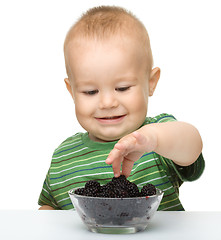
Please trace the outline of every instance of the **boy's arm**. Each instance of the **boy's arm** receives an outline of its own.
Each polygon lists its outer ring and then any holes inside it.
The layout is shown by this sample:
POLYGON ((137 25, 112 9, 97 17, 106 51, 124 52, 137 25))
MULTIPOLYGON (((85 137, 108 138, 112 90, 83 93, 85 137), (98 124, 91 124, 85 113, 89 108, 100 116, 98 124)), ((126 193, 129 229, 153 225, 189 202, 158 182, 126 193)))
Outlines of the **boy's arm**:
POLYGON ((202 141, 199 133, 197 129, 193 126, 189 124, 184 122, 174 121, 175 122, 157 123, 149 124, 144 126, 138 130, 124 137, 118 141, 114 148, 110 153, 106 161, 107 164, 112 164, 113 170, 116 177, 120 175, 121 161, 122 163, 122 173, 127 177, 129 176, 133 166, 134 162, 138 160, 145 152, 149 152, 153 151, 171 160, 178 165, 183 166, 187 166, 191 164, 196 161, 202 150, 202 141))
POLYGON ((48 205, 44 205, 42 206, 37 210, 56 210, 54 208, 48 205))

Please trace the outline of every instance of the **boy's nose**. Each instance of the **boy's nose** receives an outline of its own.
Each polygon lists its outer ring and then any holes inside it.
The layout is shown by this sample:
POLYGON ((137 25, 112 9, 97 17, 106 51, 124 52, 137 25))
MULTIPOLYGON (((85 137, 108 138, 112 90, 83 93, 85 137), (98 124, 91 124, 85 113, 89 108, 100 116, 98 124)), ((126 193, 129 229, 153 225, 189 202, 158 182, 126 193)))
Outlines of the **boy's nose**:
POLYGON ((114 96, 114 94, 100 94, 99 105, 100 109, 114 108, 118 106, 118 101, 114 96))

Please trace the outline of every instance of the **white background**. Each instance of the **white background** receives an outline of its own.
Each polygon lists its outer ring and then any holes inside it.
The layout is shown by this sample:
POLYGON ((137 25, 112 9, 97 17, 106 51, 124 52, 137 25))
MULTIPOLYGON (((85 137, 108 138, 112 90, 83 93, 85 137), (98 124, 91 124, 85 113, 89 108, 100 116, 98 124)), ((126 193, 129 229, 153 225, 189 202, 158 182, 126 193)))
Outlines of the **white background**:
POLYGON ((220 122, 220 89, 221 39, 220 26, 221 18, 219 1, 212 0, 202 1, 188 1, 164 0, 160 1, 122 0, 83 0, 79 1, 69 0, 58 1, 54 0, 0 1, 0 154, 0 209, 38 209, 37 202, 53 151, 63 140, 77 132, 82 130, 75 118, 74 105, 63 81, 66 76, 63 57, 63 43, 66 33, 72 24, 80 17, 81 13, 91 7, 105 4, 122 6, 130 10, 145 24, 150 36, 155 65, 161 68, 162 72, 160 80, 154 96, 150 99, 148 116, 154 116, 163 112, 172 113, 177 119, 191 123, 199 129, 204 143, 203 155, 207 164, 204 173, 200 179, 194 182, 185 183, 180 189, 180 198, 187 211, 206 211, 221 210, 220 199, 220 170, 221 166, 220 149, 220 137, 221 131, 220 122))

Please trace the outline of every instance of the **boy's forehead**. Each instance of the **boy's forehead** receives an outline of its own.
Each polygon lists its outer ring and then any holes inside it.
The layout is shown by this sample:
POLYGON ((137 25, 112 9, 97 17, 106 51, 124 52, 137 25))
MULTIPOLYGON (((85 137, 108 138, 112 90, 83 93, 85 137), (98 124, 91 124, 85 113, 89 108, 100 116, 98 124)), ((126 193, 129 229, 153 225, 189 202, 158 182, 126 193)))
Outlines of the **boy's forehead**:
POLYGON ((139 41, 134 38, 124 38, 117 36, 105 40, 87 39, 73 39, 69 44, 67 54, 67 59, 66 66, 69 73, 68 76, 72 80, 74 84, 78 84, 79 80, 78 77, 81 76, 81 80, 83 79, 86 81, 94 77, 95 79, 96 72, 91 75, 91 69, 95 69, 99 65, 99 69, 106 69, 105 73, 111 76, 112 72, 116 81, 125 79, 132 78, 131 76, 136 77, 133 69, 137 69, 135 72, 145 71, 146 72, 149 65, 146 61, 147 59, 143 50, 140 46, 139 41), (119 69, 115 76, 112 68, 114 66, 118 66, 113 69, 119 69), (126 68, 125 72, 125 66, 131 66, 126 68), (133 65, 129 64, 133 63, 133 65))
POLYGON ((145 71, 149 72, 152 68, 151 57, 147 57, 148 55, 148 51, 143 49, 144 48, 137 38, 134 38, 134 36, 119 36, 115 35, 108 39, 99 40, 97 39, 79 38, 75 38, 70 41, 66 49, 66 67, 69 78, 75 79, 75 75, 78 70, 78 67, 81 67, 87 63, 85 62, 90 62, 92 58, 95 59, 97 54, 108 55, 110 54, 113 56, 116 58, 120 53, 122 57, 125 53, 125 58, 130 61, 129 59, 137 59, 138 62, 144 67, 145 71), (114 51, 117 55, 112 55, 114 51), (131 53, 128 55, 129 51, 131 53))
POLYGON ((105 39, 89 38, 80 37, 76 37, 69 41, 69 42, 66 46, 65 53, 66 57, 75 55, 76 54, 81 54, 82 51, 89 51, 97 47, 97 46, 105 48, 105 46, 108 48, 113 50, 114 48, 118 49, 119 48, 129 49, 133 47, 137 51, 142 52, 143 54, 144 47, 138 38, 132 35, 126 35, 118 34, 120 35, 115 35, 105 39))
MULTIPOLYGON (((145 40, 141 40, 138 35, 133 34, 129 33, 119 32, 120 33, 104 38, 96 38, 96 36, 92 37, 78 36, 73 36, 66 44, 64 51, 66 68, 68 76, 71 74, 73 66, 78 59, 82 54, 86 54, 92 50, 94 50, 97 46, 103 48, 108 51, 113 51, 120 48, 125 50, 125 51, 133 49, 136 51, 136 56, 139 52, 139 56, 146 62, 147 71, 149 72, 152 68, 152 54, 149 43, 145 40)), ((96 51, 93 52, 96 54, 96 51)))
MULTIPOLYGON (((99 54, 105 55, 106 54, 108 55, 114 53, 112 52, 117 52, 125 55, 129 52, 134 52, 133 56, 135 56, 143 59, 146 52, 143 48, 138 39, 137 39, 132 36, 119 36, 115 35, 117 36, 112 36, 111 38, 102 40, 94 39, 76 38, 69 42, 69 43, 66 49, 66 60, 70 67, 74 65, 86 56, 90 56, 91 58, 91 53, 95 56, 99 54)), ((85 57, 84 60, 86 60, 85 57)))

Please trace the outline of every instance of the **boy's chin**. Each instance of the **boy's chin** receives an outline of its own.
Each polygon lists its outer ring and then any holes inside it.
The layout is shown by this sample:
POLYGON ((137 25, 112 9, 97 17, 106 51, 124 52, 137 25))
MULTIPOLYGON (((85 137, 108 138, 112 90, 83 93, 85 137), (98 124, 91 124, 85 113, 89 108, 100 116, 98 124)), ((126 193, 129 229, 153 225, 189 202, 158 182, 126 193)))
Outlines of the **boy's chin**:
POLYGON ((119 140, 121 137, 122 136, 98 136, 100 135, 96 136, 89 133, 89 138, 94 141, 99 142, 111 142, 119 140))

